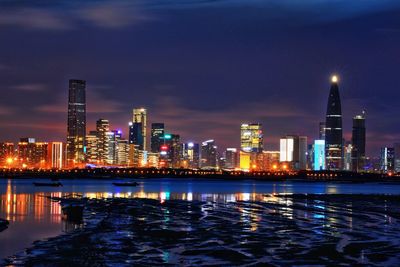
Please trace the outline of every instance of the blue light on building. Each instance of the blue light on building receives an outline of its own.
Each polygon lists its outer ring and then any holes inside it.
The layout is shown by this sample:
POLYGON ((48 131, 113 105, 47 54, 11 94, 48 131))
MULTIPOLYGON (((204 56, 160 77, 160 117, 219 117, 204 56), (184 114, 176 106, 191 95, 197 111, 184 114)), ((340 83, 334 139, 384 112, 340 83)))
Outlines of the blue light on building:
POLYGON ((324 170, 326 169, 325 164, 325 140, 315 140, 314 143, 314 170, 318 171, 319 170, 324 170))

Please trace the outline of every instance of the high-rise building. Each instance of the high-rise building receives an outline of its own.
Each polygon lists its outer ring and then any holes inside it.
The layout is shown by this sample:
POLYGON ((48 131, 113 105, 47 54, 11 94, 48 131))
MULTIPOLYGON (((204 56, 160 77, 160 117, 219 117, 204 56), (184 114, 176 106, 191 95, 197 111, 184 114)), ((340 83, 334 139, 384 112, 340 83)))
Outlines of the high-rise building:
POLYGON ((147 110, 144 108, 134 108, 133 111, 133 118, 132 122, 135 123, 141 123, 141 135, 143 139, 143 146, 142 150, 146 150, 147 148, 147 110))
POLYGON ((395 172, 400 173, 400 143, 395 143, 394 145, 395 161, 395 172))
POLYGON ((69 82, 68 114, 67 135, 67 155, 68 165, 72 167, 76 164, 83 163, 85 160, 85 149, 86 123, 86 81, 80 80, 71 79, 69 82))
POLYGON ((86 135, 86 162, 89 163, 98 163, 99 158, 98 154, 99 142, 98 144, 99 138, 98 140, 98 135, 97 131, 90 131, 88 135, 86 135))
POLYGON ((225 168, 228 169, 234 169, 239 167, 239 156, 238 152, 236 148, 227 148, 224 153, 225 163, 225 168))
POLYGON ((241 124, 241 150, 245 152, 248 152, 261 153, 263 149, 263 140, 262 125, 259 123, 254 123, 250 124, 241 124))
POLYGON ((324 139, 322 140, 315 140, 314 143, 314 156, 313 169, 317 171, 321 170, 325 170, 325 141, 324 139))
POLYGON ((380 170, 385 173, 392 172, 394 171, 395 157, 395 153, 394 148, 390 147, 383 147, 382 149, 381 147, 380 160, 380 170))
POLYGON ((245 171, 249 171, 251 167, 251 153, 249 152, 245 152, 241 150, 239 154, 239 158, 240 164, 239 162, 240 168, 241 170, 245 171))
POLYGON ((346 143, 346 144, 343 148, 343 170, 350 171, 352 170, 352 155, 353 147, 351 143, 346 143))
POLYGON ((341 170, 343 162, 343 153, 342 149, 343 145, 342 124, 342 117, 341 104, 338 84, 338 80, 337 76, 332 76, 331 81, 331 86, 328 101, 326 117, 325 138, 325 142, 326 168, 329 170, 341 170))
POLYGON ((116 152, 117 143, 117 139, 115 133, 116 132, 110 131, 105 133, 107 145, 106 156, 106 160, 105 162, 110 165, 114 165, 117 164, 116 152))
POLYGON ((8 142, 1 142, 0 145, 0 167, 3 166, 8 167, 12 167, 14 162, 14 143, 8 142))
POLYGON ((129 141, 124 139, 118 139, 117 142, 117 164, 121 166, 127 166, 129 161, 129 150, 130 146, 129 145, 129 141))
POLYGON ((275 170, 278 168, 279 164, 280 155, 280 151, 263 151, 263 153, 258 155, 257 165, 257 169, 262 170, 275 170))
POLYGON ((325 133, 326 123, 324 122, 320 122, 319 125, 319 140, 325 140, 325 133))
POLYGON ((163 137, 165 132, 164 123, 152 123, 151 126, 151 151, 152 153, 156 153, 160 152, 160 148, 163 143, 163 141, 162 137, 163 137))
POLYGON ((365 163, 366 140, 365 116, 365 114, 364 110, 361 115, 356 115, 358 116, 353 117, 352 140, 352 170, 355 171, 362 171, 364 167, 365 163))
POLYGON ((49 150, 47 154, 48 158, 47 160, 48 164, 48 167, 56 169, 61 169, 64 167, 65 163, 65 144, 61 142, 50 142, 48 148, 49 150))
POLYGON ((184 150, 183 148, 184 153, 183 160, 187 162, 186 167, 195 169, 199 168, 200 158, 200 147, 198 143, 189 142, 184 144, 184 150))
POLYGON ((100 119, 96 121, 97 142, 97 159, 98 163, 103 164, 107 162, 109 156, 108 151, 109 140, 108 139, 107 133, 110 132, 110 128, 109 121, 105 119, 100 119))
POLYGON ((209 140, 202 142, 201 151, 201 168, 217 168, 217 163, 218 165, 217 158, 217 147, 214 140, 209 140))
POLYGON ((294 158, 294 138, 292 137, 285 137, 280 139, 280 162, 292 162, 294 158))
POLYGON ((143 134, 143 130, 142 132, 143 127, 142 123, 138 122, 130 122, 129 125, 129 144, 135 145, 137 150, 144 150, 145 146, 145 140, 143 134))
POLYGON ((307 167, 307 136, 288 135, 280 139, 280 162, 287 162, 292 164, 292 168, 299 170, 305 170, 307 167))
POLYGON ((37 168, 45 168, 49 165, 47 161, 48 157, 49 148, 49 144, 46 142, 36 142, 34 138, 21 138, 18 144, 18 151, 17 149, 19 162, 22 167, 37 168))

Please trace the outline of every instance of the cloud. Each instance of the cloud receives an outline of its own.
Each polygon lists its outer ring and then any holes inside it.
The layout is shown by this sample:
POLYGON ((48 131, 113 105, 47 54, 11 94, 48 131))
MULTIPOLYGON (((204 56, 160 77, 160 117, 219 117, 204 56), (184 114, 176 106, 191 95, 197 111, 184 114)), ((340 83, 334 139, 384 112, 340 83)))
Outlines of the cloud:
MULTIPOLYGON (((87 113, 91 113, 95 114, 97 113, 101 114, 110 113, 117 113, 123 111, 123 106, 120 102, 102 97, 100 94, 92 90, 88 90, 86 98, 87 100, 87 113)), ((35 109, 40 112, 53 113, 67 113, 67 96, 59 96, 59 100, 54 104, 42 105, 35 109)))
POLYGON ((44 91, 47 89, 46 85, 37 83, 29 83, 25 84, 22 84, 14 86, 11 87, 11 89, 22 91, 31 92, 37 92, 44 91))
POLYGON ((12 7, 3 6, 0 12, 0 26, 15 26, 29 29, 52 30, 67 30, 76 29, 84 23, 102 28, 119 28, 124 27, 144 21, 149 20, 150 16, 144 14, 142 9, 136 4, 131 2, 119 1, 107 2, 98 1, 92 2, 72 3, 60 1, 60 3, 55 3, 39 7, 27 4, 19 4, 12 7))
POLYGON ((91 5, 79 11, 80 18, 87 21, 96 26, 106 28, 119 28, 124 27, 140 22, 145 21, 150 19, 150 17, 145 15, 134 5, 126 3, 118 2, 114 2, 112 3, 103 4, 97 5, 91 5))
POLYGON ((61 12, 58 12, 54 10, 31 8, 20 8, 22 9, 10 10, 5 10, 0 13, 0 26, 16 26, 24 28, 44 29, 49 30, 60 30, 70 29, 72 26, 61 12))
POLYGON ((0 116, 3 115, 10 115, 14 113, 15 111, 15 109, 10 107, 2 106, 0 106, 0 116))

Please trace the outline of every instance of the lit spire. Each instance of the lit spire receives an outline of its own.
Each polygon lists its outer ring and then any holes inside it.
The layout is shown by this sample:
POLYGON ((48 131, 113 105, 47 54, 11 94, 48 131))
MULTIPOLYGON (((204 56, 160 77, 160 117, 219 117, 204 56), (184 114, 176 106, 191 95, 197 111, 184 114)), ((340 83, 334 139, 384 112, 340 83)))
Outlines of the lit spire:
POLYGON ((331 82, 333 83, 337 83, 338 81, 338 76, 336 75, 332 75, 331 78, 331 82))

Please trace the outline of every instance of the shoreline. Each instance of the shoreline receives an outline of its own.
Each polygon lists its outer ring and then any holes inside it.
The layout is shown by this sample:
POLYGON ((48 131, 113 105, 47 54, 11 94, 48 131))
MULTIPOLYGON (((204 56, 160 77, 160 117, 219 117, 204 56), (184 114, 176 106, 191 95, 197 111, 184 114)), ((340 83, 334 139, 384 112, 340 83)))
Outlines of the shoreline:
POLYGON ((376 173, 359 173, 343 171, 264 171, 250 172, 234 171, 230 172, 226 171, 197 170, 183 169, 140 169, 134 168, 126 169, 114 168, 112 169, 100 168, 94 169, 70 169, 66 170, 30 169, 0 169, 0 179, 28 179, 32 178, 65 179, 94 179, 111 180, 128 178, 133 179, 163 178, 196 179, 200 178, 222 180, 246 180, 269 181, 287 181, 330 182, 334 181, 341 182, 359 183, 370 182, 389 182, 400 183, 400 174, 393 175, 376 173))

